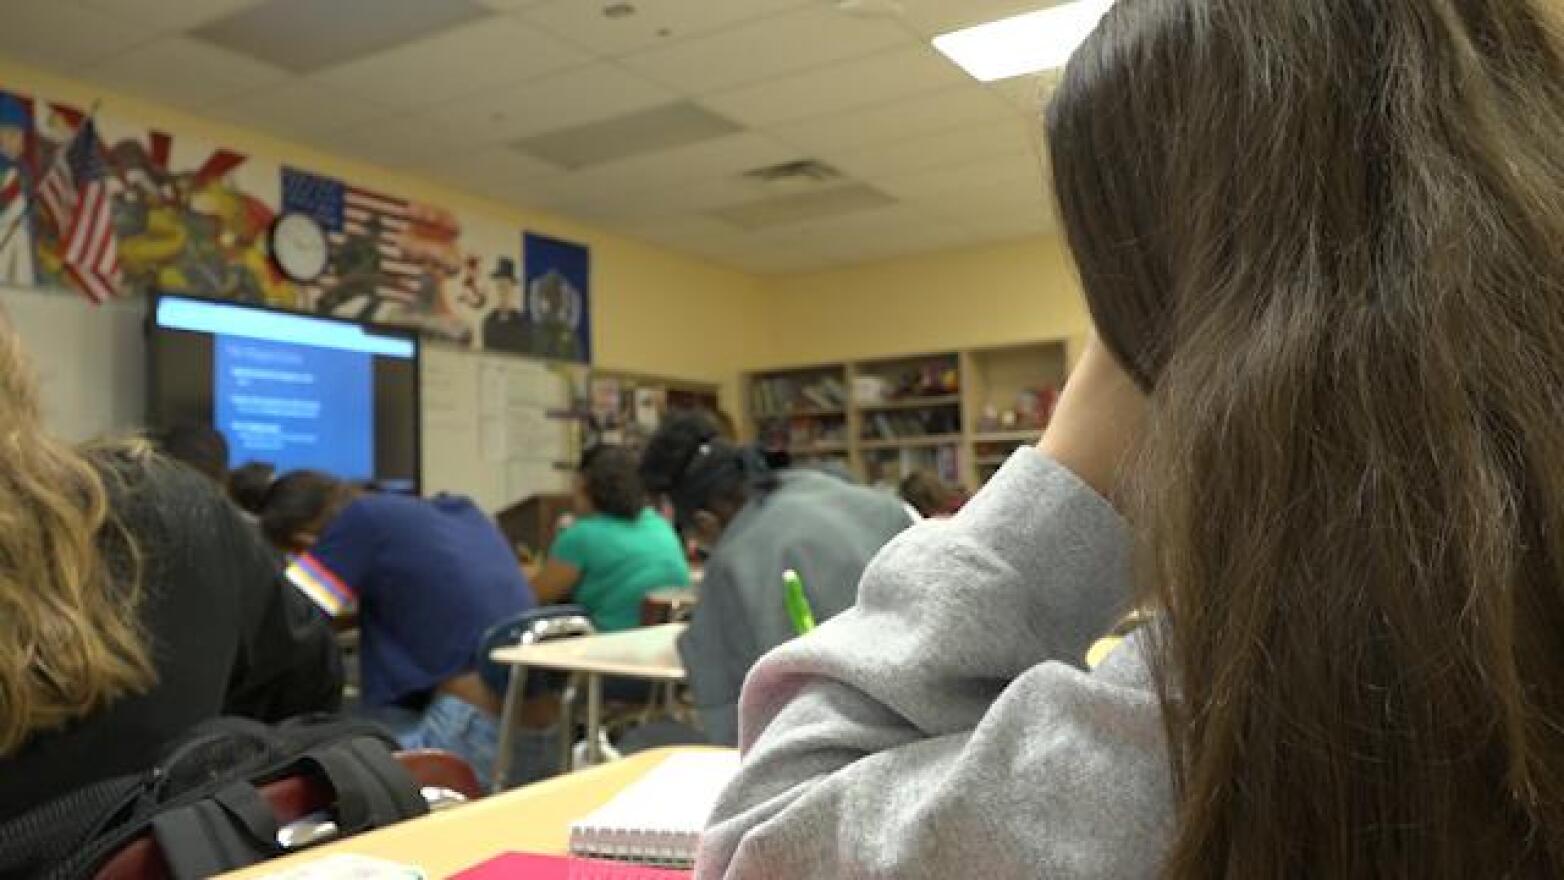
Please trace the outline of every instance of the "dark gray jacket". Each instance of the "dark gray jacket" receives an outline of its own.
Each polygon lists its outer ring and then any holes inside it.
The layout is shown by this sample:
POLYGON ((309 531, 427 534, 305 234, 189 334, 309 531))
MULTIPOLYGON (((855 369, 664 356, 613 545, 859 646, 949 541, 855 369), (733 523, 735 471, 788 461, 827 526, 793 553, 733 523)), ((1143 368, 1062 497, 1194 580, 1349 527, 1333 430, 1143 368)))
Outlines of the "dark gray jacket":
POLYGON ((701 601, 679 646, 703 726, 714 742, 731 745, 737 743, 737 702, 744 677, 763 654, 795 636, 784 602, 781 573, 790 568, 799 572, 818 622, 836 615, 853 605, 861 575, 872 557, 911 522, 900 502, 888 494, 857 486, 818 471, 791 469, 778 473, 778 487, 748 503, 728 526, 707 563, 701 587, 701 601))

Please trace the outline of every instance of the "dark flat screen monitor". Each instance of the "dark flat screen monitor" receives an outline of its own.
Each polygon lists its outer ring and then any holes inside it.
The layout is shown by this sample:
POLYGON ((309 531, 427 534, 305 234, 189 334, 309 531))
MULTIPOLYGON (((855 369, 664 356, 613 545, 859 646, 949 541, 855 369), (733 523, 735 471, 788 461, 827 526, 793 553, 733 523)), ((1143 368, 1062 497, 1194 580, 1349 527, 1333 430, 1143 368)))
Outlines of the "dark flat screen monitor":
POLYGON ((270 463, 281 472, 302 468, 321 470, 348 480, 374 484, 387 491, 417 493, 420 473, 419 339, 414 333, 241 304, 169 295, 155 299, 149 323, 149 414, 152 425, 209 424, 226 436, 233 466, 255 461, 270 463))

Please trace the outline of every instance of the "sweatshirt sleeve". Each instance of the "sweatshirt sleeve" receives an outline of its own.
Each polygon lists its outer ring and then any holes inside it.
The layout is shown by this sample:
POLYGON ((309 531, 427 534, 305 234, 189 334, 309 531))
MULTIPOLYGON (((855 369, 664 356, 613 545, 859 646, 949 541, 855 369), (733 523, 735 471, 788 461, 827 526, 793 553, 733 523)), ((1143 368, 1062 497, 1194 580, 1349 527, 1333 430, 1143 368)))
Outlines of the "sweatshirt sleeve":
POLYGON ((1084 672, 1081 659, 1092 641, 1108 630, 1129 602, 1129 541, 1125 525, 1109 505, 1067 470, 1031 449, 1020 451, 955 520, 921 524, 889 544, 865 573, 857 607, 764 658, 746 684, 740 713, 744 768, 713 813, 697 869, 697 878, 897 877, 1115 877, 1151 875, 1166 836, 1169 795, 1160 716, 1139 643, 1132 639, 1095 673, 1084 672))

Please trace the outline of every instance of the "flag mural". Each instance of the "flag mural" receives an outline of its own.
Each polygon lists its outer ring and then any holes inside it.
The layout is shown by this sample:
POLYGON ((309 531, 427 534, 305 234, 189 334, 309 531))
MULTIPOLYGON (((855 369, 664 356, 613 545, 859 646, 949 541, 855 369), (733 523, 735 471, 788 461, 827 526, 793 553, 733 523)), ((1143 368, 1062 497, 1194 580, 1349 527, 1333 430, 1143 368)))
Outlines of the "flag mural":
POLYGON ((76 288, 95 303, 102 303, 119 293, 120 270, 112 212, 107 170, 94 121, 89 118, 80 127, 71 141, 56 157, 39 184, 40 200, 60 232, 60 262, 76 288))
POLYGON ((153 129, 107 113, 89 115, 67 103, 0 90, 0 285, 78 289, 92 300, 172 292, 403 326, 462 345, 546 358, 588 361, 591 349, 588 250, 548 238, 527 238, 526 254, 516 227, 488 216, 459 215, 444 208, 211 144, 186 134, 153 129), (326 230, 328 262, 322 275, 305 283, 292 281, 276 265, 271 252, 274 221, 287 211, 308 214, 326 230))
POLYGON ((327 232, 330 258, 325 274, 306 289, 306 300, 313 311, 358 321, 414 326, 431 333, 465 342, 470 340, 471 330, 451 302, 446 288, 456 289, 465 259, 456 245, 462 229, 455 216, 443 210, 386 195, 286 166, 282 171, 282 212, 308 214, 327 232))

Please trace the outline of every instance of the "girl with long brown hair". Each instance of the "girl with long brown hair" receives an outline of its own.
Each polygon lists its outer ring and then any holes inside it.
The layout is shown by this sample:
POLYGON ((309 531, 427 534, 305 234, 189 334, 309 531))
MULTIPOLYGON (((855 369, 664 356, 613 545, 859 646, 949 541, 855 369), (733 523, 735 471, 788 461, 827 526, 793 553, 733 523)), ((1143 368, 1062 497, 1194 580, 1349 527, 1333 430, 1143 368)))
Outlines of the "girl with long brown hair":
POLYGON ((1088 345, 1038 451, 1023 450, 952 523, 926 525, 891 545, 864 577, 858 609, 764 660, 750 680, 744 701, 746 768, 713 817, 699 877, 1564 877, 1564 68, 1556 3, 1523 0, 1120 0, 1072 60, 1046 119, 1061 219, 1102 341, 1088 345), (1155 619, 1092 673, 1080 668, 1083 649, 1134 603, 1155 608, 1155 619))
MULTIPOLYGON (((96 780, 150 768, 164 745, 198 722, 225 712, 270 720, 337 706, 342 671, 333 636, 311 609, 280 582, 280 567, 260 537, 211 484, 194 471, 157 457, 144 441, 127 440, 82 451, 52 436, 43 428, 38 387, 14 329, 0 314, 0 822, 96 780)), ((18 867, 0 864, 0 874, 18 867)))

